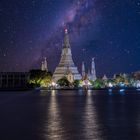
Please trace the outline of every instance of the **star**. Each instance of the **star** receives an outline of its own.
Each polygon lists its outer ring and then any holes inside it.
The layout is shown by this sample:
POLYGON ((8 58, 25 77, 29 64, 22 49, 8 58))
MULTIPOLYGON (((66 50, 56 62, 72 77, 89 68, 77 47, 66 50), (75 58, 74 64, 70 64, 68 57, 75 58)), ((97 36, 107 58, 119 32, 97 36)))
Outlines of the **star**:
POLYGON ((5 58, 7 56, 5 52, 3 55, 5 58))
POLYGON ((60 56, 64 34, 64 29, 68 29, 69 38, 73 56, 73 58, 79 69, 81 69, 81 62, 84 56, 84 61, 88 63, 92 57, 98 58, 96 62, 98 73, 103 74, 109 72, 111 76, 116 72, 136 71, 134 69, 140 69, 139 62, 140 31, 139 27, 140 23, 140 7, 140 0, 124 0, 120 1, 106 0, 60 0, 41 0, 43 1, 35 0, 27 0, 29 1, 21 0, 16 0, 12 3, 11 0, 2 0, 0 6, 0 61, 1 59, 0 67, 7 71, 8 69, 16 71, 23 70, 29 70, 34 67, 37 68, 40 66, 40 59, 46 55, 48 59, 48 64, 52 72, 53 72, 58 63, 60 56), (13 67, 16 63, 19 64, 24 63, 17 67, 13 67), (129 63, 134 64, 130 69, 129 63), (7 65, 3 65, 6 61, 7 65))

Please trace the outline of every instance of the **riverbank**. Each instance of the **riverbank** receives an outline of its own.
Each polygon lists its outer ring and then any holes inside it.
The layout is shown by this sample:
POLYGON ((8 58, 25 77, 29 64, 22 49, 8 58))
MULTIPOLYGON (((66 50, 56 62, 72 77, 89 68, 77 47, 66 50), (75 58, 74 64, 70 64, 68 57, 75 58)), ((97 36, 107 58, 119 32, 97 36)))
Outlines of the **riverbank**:
POLYGON ((132 91, 130 90, 135 90, 139 91, 140 89, 139 88, 129 87, 121 88, 117 87, 111 88, 71 88, 67 87, 63 88, 50 88, 42 87, 39 87, 35 88, 1 88, 0 91, 29 91, 33 90, 37 91, 44 90, 96 90, 103 91, 101 90, 114 91, 130 91, 128 90, 132 91))

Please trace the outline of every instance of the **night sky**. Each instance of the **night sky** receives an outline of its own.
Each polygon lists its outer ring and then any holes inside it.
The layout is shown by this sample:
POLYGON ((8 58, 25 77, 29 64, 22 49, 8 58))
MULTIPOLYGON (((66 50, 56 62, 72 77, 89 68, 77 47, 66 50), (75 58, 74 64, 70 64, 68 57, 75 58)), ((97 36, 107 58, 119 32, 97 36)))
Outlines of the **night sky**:
POLYGON ((91 58, 95 56, 96 69, 97 75, 101 75, 106 74, 110 76, 116 73, 124 72, 129 73, 135 71, 140 70, 140 0, 0 0, 0 71, 28 71, 34 68, 40 68, 43 57, 47 57, 49 70, 53 71, 58 64, 60 59, 64 30, 67 26, 68 29, 73 56, 74 61, 80 71, 82 61, 85 60, 87 71, 90 66, 91 58))

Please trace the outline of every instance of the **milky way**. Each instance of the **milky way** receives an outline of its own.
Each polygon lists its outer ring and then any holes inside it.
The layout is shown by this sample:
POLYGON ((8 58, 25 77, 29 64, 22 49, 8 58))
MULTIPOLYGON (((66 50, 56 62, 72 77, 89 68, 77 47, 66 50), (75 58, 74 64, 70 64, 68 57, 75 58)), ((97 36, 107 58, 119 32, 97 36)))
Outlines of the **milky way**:
POLYGON ((109 76, 113 75, 114 73, 127 72, 129 73, 140 69, 139 57, 140 55, 140 27, 139 29, 140 21, 140 0, 92 0, 27 0, 29 1, 21 0, 14 0, 12 3, 11 0, 1 0, 0 5, 0 71, 27 71, 33 68, 39 68, 43 57, 47 57, 49 70, 53 71, 59 62, 62 47, 63 37, 63 32, 66 27, 68 29, 74 61, 80 70, 82 61, 85 61, 87 70, 90 66, 91 58, 95 56, 97 75, 107 74, 109 76))
POLYGON ((51 65, 55 67, 58 62, 58 57, 60 57, 60 51, 61 51, 62 47, 63 32, 65 28, 68 28, 70 39, 71 46, 74 52, 77 52, 73 55, 76 56, 77 53, 79 56, 79 58, 75 57, 76 61, 80 68, 82 60, 87 61, 87 64, 89 64, 88 59, 94 56, 87 57, 89 58, 83 58, 86 57, 83 53, 82 49, 86 50, 86 46, 82 45, 84 43, 90 43, 86 38, 87 33, 90 39, 90 36, 89 36, 91 33, 91 39, 93 39, 95 35, 97 28, 99 28, 97 23, 99 22, 100 16, 95 7, 95 1, 91 0, 81 0, 77 1, 73 1, 72 4, 71 3, 69 7, 66 7, 60 17, 56 23, 57 28, 56 29, 50 36, 46 42, 46 47, 43 48, 43 54, 41 55, 46 56, 44 55, 48 54, 47 57, 50 64, 51 65), (54 59, 53 60, 49 59, 53 54, 56 54, 56 57, 54 55, 54 59), (59 52, 57 55, 56 52, 59 52), (54 61, 55 57, 56 58, 56 60, 54 61), (94 29, 94 33, 93 35, 93 31, 94 29), (92 29, 92 33, 91 31, 92 29))

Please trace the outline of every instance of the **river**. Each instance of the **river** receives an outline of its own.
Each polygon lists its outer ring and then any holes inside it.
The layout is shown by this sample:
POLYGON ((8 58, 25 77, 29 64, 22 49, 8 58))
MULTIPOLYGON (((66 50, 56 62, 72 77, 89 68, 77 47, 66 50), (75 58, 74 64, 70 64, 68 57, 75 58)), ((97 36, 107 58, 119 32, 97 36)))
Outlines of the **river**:
POLYGON ((140 140, 140 92, 131 90, 126 92, 120 92, 116 91, 112 93, 105 90, 96 91, 96 90, 91 91, 73 90, 55 90, 49 91, 44 90, 40 91, 33 91, 11 92, 0 92, 0 140, 140 140))

